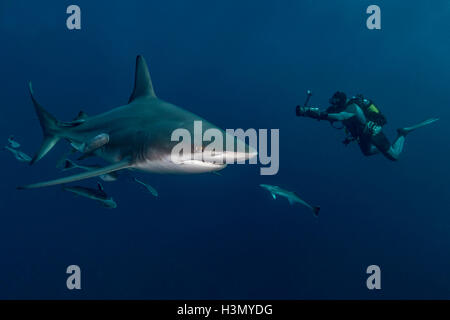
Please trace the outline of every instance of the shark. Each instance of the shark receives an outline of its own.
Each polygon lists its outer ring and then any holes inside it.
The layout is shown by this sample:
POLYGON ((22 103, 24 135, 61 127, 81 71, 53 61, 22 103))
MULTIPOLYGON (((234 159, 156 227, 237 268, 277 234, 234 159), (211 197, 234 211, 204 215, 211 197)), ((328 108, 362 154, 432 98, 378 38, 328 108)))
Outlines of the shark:
POLYGON ((80 186, 63 186, 62 189, 75 194, 81 196, 94 200, 98 202, 102 205, 107 208, 116 208, 117 204, 112 197, 108 196, 105 191, 101 183, 97 183, 97 189, 80 186))
POLYGON ((290 204, 292 205, 297 202, 305 206, 311 210, 316 218, 318 215, 320 210, 320 206, 313 206, 302 200, 296 192, 289 191, 277 186, 265 184, 260 184, 261 187, 269 191, 274 199, 276 199, 278 195, 287 198, 290 204))
POLYGON ((8 143, 11 148, 17 149, 21 147, 20 143, 16 141, 14 136, 12 135, 10 135, 8 139, 8 143))
POLYGON ((132 179, 137 183, 145 187, 149 193, 151 193, 153 196, 158 197, 158 193, 156 189, 155 189, 150 185, 141 181, 136 178, 132 179))
MULTIPOLYGON (((36 100, 31 82, 29 84, 29 90, 32 102, 42 128, 44 138, 40 148, 31 161, 31 165, 43 158, 55 145, 61 138, 67 141, 80 152, 89 152, 88 156, 97 156, 109 163, 103 167, 72 175, 47 181, 20 186, 17 189, 28 189, 45 187, 68 183, 99 176, 126 169, 157 173, 184 174, 193 174, 217 171, 225 168, 228 163, 244 161, 257 156, 257 151, 243 141, 234 136, 230 136, 218 127, 193 113, 161 99, 156 96, 146 61, 142 56, 138 54, 136 62, 134 88, 127 104, 97 115, 91 116, 81 111, 74 120, 66 122, 58 120, 51 114, 36 100), (216 129, 220 131, 225 139, 231 139, 236 147, 232 150, 216 150, 214 159, 206 157, 196 157, 192 160, 181 154, 171 154, 178 141, 171 140, 172 133, 177 129, 185 129, 194 137, 194 125, 195 121, 201 121, 203 129, 216 129), (217 161, 218 157, 224 161, 217 161)), ((193 141, 190 145, 193 154, 202 155, 208 143, 202 140, 201 145, 193 141)))

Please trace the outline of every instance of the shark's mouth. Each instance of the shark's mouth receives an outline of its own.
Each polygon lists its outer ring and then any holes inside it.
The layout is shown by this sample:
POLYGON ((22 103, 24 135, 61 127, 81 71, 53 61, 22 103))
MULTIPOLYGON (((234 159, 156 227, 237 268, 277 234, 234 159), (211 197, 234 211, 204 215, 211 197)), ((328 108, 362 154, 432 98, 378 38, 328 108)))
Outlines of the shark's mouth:
POLYGON ((172 157, 169 155, 162 158, 143 161, 139 162, 134 165, 135 168, 150 172, 171 173, 181 173, 179 174, 188 173, 199 173, 217 171, 222 169, 226 167, 226 164, 212 161, 206 161, 201 159, 197 159, 189 157, 172 157))
POLYGON ((209 169, 207 168, 214 169, 221 169, 225 167, 227 165, 223 163, 216 163, 207 161, 199 160, 184 160, 177 163, 178 164, 184 166, 190 166, 195 167, 209 169))

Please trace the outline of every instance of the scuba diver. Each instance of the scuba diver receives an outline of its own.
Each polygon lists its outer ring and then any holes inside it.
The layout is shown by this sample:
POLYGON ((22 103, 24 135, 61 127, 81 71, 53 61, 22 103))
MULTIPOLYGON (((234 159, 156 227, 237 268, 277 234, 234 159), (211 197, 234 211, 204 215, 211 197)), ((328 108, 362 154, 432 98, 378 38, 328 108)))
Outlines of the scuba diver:
POLYGON ((338 91, 329 99, 330 105, 325 111, 320 111, 319 108, 312 107, 308 107, 308 103, 312 93, 308 89, 306 102, 301 106, 296 106, 296 115, 302 117, 308 117, 319 120, 326 120, 330 122, 332 126, 334 122, 338 121, 342 122, 343 127, 338 127, 337 129, 345 128, 348 136, 343 142, 346 145, 353 141, 357 141, 363 154, 369 156, 381 153, 390 160, 397 161, 404 147, 405 138, 410 132, 439 120, 438 118, 432 118, 410 127, 401 128, 397 129, 398 136, 392 144, 389 141, 381 129, 387 122, 386 118, 380 111, 372 101, 360 95, 355 96, 348 100, 345 93, 338 91))

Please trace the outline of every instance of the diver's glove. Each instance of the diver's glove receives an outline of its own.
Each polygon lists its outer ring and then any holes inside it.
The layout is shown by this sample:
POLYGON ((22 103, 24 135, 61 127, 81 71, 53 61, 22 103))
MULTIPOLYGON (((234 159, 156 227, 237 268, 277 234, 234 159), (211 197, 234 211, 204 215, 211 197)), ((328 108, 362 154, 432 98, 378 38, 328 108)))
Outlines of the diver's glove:
POLYGON ((375 136, 375 135, 379 134, 382 129, 383 128, 379 125, 372 121, 368 121, 366 124, 365 129, 364 127, 364 132, 371 135, 371 136, 375 136))
POLYGON ((320 120, 324 120, 327 119, 328 113, 326 112, 322 112, 318 109, 320 108, 310 107, 305 107, 297 106, 296 109, 296 115, 299 116, 308 117, 320 120))

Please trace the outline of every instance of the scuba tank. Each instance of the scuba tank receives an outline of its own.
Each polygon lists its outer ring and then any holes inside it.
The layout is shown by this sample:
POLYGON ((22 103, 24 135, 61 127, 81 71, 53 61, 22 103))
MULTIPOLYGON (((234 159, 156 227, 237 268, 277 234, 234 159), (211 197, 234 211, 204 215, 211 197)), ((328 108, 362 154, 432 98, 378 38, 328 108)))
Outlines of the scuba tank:
MULTIPOLYGON (((365 98, 363 95, 359 94, 354 96, 346 103, 346 107, 352 104, 355 104, 359 106, 363 112, 367 120, 367 123, 373 127, 375 127, 379 130, 387 123, 387 119, 381 112, 372 100, 365 98)), ((360 137, 356 136, 356 138, 346 127, 346 132, 347 136, 342 143, 346 146, 350 143, 354 141, 358 141, 360 137)), ((369 128, 364 128, 365 130, 369 128)))
POLYGON ((359 94, 349 100, 346 105, 347 106, 351 104, 355 104, 359 106, 364 113, 367 120, 372 122, 381 127, 387 124, 387 120, 385 116, 381 112, 372 100, 365 98, 363 95, 359 94))

